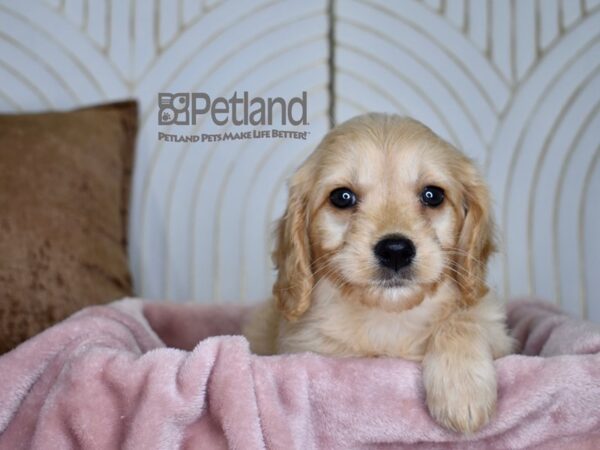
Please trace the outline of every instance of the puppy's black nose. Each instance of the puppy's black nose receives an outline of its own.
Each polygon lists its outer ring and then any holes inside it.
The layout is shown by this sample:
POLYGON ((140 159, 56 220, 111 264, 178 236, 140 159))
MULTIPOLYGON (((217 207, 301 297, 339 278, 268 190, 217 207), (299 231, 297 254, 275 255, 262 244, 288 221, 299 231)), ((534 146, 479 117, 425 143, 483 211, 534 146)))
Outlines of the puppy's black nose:
POLYGON ((411 263, 416 253, 415 246, 411 240, 399 235, 393 235, 384 238, 377 243, 374 248, 374 252, 378 259, 379 263, 383 266, 397 271, 411 263))

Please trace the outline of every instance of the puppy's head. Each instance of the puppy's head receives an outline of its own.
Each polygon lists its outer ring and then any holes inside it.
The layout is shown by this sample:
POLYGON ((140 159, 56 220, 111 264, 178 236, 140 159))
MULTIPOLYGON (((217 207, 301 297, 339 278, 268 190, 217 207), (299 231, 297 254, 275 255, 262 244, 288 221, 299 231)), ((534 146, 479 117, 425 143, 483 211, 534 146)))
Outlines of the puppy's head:
POLYGON ((416 120, 391 115, 370 114, 357 117, 333 129, 292 177, 287 209, 279 224, 274 260, 279 273, 273 292, 280 309, 285 317, 293 321, 309 308, 315 284, 327 279, 350 301, 358 301, 369 306, 395 310, 408 309, 418 304, 445 279, 455 283, 461 294, 456 300, 466 305, 473 304, 488 291, 484 281, 487 260, 494 247, 493 243, 488 191, 481 177, 469 159, 416 120))

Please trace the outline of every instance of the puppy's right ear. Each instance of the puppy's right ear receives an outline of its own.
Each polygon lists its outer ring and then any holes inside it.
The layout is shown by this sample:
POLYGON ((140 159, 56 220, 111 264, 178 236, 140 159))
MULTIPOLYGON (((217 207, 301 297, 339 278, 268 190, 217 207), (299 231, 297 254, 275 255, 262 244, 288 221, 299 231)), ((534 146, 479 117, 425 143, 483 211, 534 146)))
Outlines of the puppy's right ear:
POLYGON ((278 275, 272 291, 278 307, 285 319, 292 321, 300 317, 310 306, 313 277, 311 266, 310 246, 308 233, 309 219, 307 212, 307 204, 306 183, 298 182, 302 175, 298 172, 292 179, 287 207, 284 216, 280 219, 277 230, 276 245, 272 258, 278 271, 278 275))

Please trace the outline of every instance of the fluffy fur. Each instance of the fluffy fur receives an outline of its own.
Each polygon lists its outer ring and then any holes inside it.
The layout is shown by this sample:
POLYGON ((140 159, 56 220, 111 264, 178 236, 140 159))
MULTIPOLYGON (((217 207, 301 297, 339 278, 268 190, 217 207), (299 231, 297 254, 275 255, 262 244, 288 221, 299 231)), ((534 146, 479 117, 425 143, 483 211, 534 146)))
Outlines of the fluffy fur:
POLYGON ((486 184, 470 160, 418 121, 393 115, 369 114, 354 118, 329 132, 318 147, 291 178, 288 207, 278 226, 276 246, 273 256, 278 272, 272 300, 259 308, 245 330, 253 351, 260 354, 287 353, 309 351, 332 356, 378 356, 399 357, 423 362, 423 376, 429 411, 440 424, 457 431, 472 432, 486 424, 494 410, 497 392, 493 359, 510 353, 512 342, 505 329, 503 307, 489 291, 485 281, 487 261, 494 248, 490 200, 486 184), (373 249, 378 240, 391 233, 402 234, 414 242, 417 255, 399 285, 390 286, 381 280, 381 271, 373 249), (337 209, 330 202, 328 194, 338 187, 347 187, 357 194, 359 204, 349 209, 337 209), (419 200, 423 187, 432 185, 444 188, 445 200, 439 208, 429 208, 419 200))

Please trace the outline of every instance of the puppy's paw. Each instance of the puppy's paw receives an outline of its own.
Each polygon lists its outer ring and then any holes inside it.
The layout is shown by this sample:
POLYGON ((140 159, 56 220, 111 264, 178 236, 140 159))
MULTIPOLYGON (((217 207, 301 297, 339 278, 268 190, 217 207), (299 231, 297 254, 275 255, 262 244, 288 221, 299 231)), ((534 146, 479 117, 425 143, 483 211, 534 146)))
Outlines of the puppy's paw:
POLYGON ((459 359, 454 356, 443 354, 432 354, 426 356, 423 362, 423 374, 428 408, 433 418, 444 427, 463 433, 473 433, 482 427, 490 420, 495 408, 497 393, 495 370, 491 358, 475 359, 459 359))

